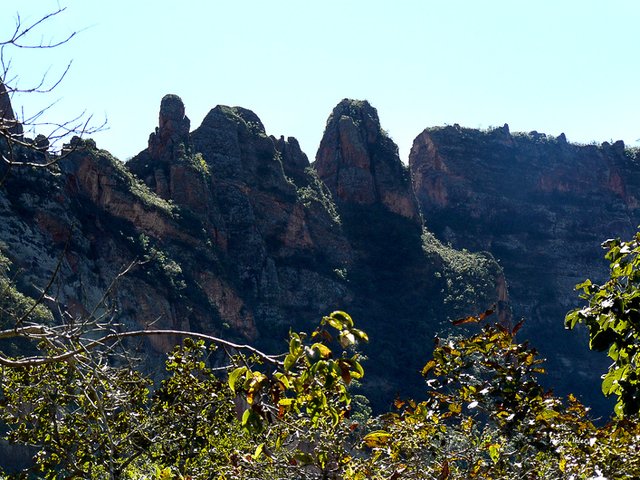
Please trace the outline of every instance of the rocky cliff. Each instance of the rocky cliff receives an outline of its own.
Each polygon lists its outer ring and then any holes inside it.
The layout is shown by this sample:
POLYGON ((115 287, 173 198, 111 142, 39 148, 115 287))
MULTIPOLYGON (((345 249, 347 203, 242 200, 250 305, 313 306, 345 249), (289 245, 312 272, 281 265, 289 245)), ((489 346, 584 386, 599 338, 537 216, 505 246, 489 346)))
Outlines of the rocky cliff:
POLYGON ((440 239, 457 248, 489 251, 499 260, 507 278, 514 316, 526 318, 523 334, 549 359, 553 385, 565 385, 561 392, 574 391, 587 394, 597 389, 600 375, 609 364, 602 357, 588 352, 585 338, 563 329, 563 318, 567 311, 579 303, 573 286, 589 277, 596 282, 606 280, 608 266, 599 243, 610 237, 630 238, 640 223, 640 159, 637 151, 626 149, 623 143, 595 145, 576 145, 568 143, 564 135, 553 137, 536 132, 512 134, 507 126, 483 132, 456 126, 426 129, 415 140, 409 157, 413 184, 429 229, 440 239))
POLYGON ((465 314, 476 313, 495 303, 503 320, 510 316, 502 272, 491 256, 458 251, 444 246, 425 229, 411 184, 409 170, 400 160, 397 147, 381 127, 376 110, 368 102, 344 99, 333 111, 328 120, 314 166, 318 176, 331 192, 353 255, 353 261, 346 277, 358 293, 348 307, 362 322, 374 340, 369 351, 377 391, 393 394, 388 378, 407 378, 406 371, 417 371, 425 359, 423 352, 429 349, 435 332, 447 327, 447 320, 465 314))
MULTIPOLYGON (((12 263, 11 277, 23 293, 35 297, 55 277, 50 293, 74 317, 86 316, 100 303, 99 313, 128 328, 148 325, 201 331, 249 341, 271 351, 281 351, 288 329, 311 328, 322 315, 337 308, 348 310, 371 337, 366 388, 378 406, 384 406, 397 393, 419 393, 423 387, 415 374, 428 355, 434 333, 449 329, 449 320, 483 310, 496 303, 500 320, 526 318, 521 338, 529 338, 550 361, 551 384, 560 386, 560 392, 577 391, 596 404, 599 377, 607 362, 586 350, 586 339, 563 330, 563 315, 579 301, 572 287, 587 277, 602 282, 608 271, 598 244, 610 236, 629 237, 640 223, 640 155, 622 144, 576 145, 536 132, 512 134, 507 125, 484 132, 455 126, 425 129, 415 140, 407 167, 400 161, 396 145, 381 127, 376 110, 367 101, 343 100, 331 112, 315 161, 311 163, 294 138, 269 136, 257 115, 245 108, 217 106, 193 132, 182 100, 170 94, 161 101, 158 124, 145 149, 125 165, 90 141, 74 138, 52 168, 0 165, 0 250, 12 263), (134 267, 122 278, 118 274, 133 263, 134 267)), ((26 139, 13 155, 36 164, 50 158, 43 143, 26 139)), ((6 93, 0 92, 0 110, 6 135, 23 135, 6 93)), ((174 340, 167 337, 150 345, 152 351, 163 352, 174 340)))
POLYGON ((338 203, 366 206, 378 205, 389 211, 419 224, 421 221, 416 200, 411 187, 409 172, 400 161, 397 146, 381 128, 377 112, 368 102, 345 99, 336 106, 328 120, 324 135, 321 141, 314 166, 319 176, 331 191, 338 203))
MULTIPOLYGON (((502 271, 489 254, 473 254, 446 247, 425 230, 406 166, 398 158, 396 146, 381 128, 376 111, 368 103, 344 100, 331 114, 314 169, 294 138, 268 136, 260 119, 246 108, 219 106, 211 110, 198 128, 192 131, 181 99, 169 94, 161 102, 158 128, 150 135, 148 147, 125 165, 89 140, 73 139, 52 169, 23 167, 10 170, 2 164, 0 192, 0 248, 13 264, 13 277, 22 291, 35 297, 55 274, 53 294, 73 317, 83 317, 100 304, 99 312, 126 328, 142 326, 182 328, 247 340, 271 351, 282 351, 288 330, 312 327, 322 315, 339 308, 352 312, 359 325, 370 333, 368 388, 378 406, 383 407, 397 394, 423 390, 417 372, 432 346, 432 337, 454 314, 473 313, 499 301, 502 315, 508 314, 502 271), (120 278, 119 273, 133 263, 132 270, 120 278)), ((174 340, 167 338, 153 342, 152 350, 165 351, 174 340)), ((29 148, 16 153, 27 157, 45 154, 29 148)))

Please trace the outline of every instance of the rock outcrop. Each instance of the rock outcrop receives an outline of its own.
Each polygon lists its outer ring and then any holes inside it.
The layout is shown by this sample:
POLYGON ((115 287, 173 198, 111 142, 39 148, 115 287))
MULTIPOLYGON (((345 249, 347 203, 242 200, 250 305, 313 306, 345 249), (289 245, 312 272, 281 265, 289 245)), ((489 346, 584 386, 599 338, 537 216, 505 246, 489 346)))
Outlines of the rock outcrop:
MULTIPOLYGON (((65 157, 51 169, 16 169, 0 187, 0 247, 13 263, 21 290, 31 295, 48 282, 61 259, 56 280, 59 301, 75 316, 86 315, 121 271, 133 262, 137 264, 109 295, 107 311, 126 328, 145 326, 191 329, 249 341, 269 351, 280 351, 289 329, 309 329, 326 313, 339 308, 349 311, 372 338, 367 389, 378 407, 385 408, 398 392, 417 394, 423 389, 415 374, 430 351, 433 335, 453 315, 476 312, 499 300, 506 301, 502 272, 490 256, 453 251, 425 231, 406 168, 397 157, 397 147, 381 129, 375 110, 366 102, 342 101, 330 118, 316 162, 312 166, 294 138, 270 137, 256 114, 244 108, 219 106, 211 110, 197 129, 191 132, 183 103, 175 94, 162 98, 158 128, 150 135, 148 147, 125 165, 88 140, 73 139, 65 157), (473 286, 474 297, 462 293, 473 286)), ((154 350, 165 351, 174 339, 154 340, 154 350)))
MULTIPOLYGON (((428 355, 433 335, 449 326, 448 320, 482 311, 496 303, 500 320, 527 318, 520 338, 529 338, 549 360, 550 382, 562 393, 575 390, 593 405, 605 360, 588 352, 582 337, 563 331, 563 314, 579 303, 573 286, 588 277, 597 282, 606 279, 607 267, 598 244, 610 236, 631 237, 640 221, 640 154, 619 142, 596 145, 571 145, 563 134, 554 138, 537 132, 514 134, 507 125, 485 132, 455 126, 425 129, 415 140, 407 167, 400 162, 397 147, 381 127, 377 112, 367 101, 343 100, 333 109, 313 165, 294 138, 269 136, 255 112, 239 107, 217 106, 193 132, 182 101, 174 94, 161 100, 158 128, 149 137, 148 147, 125 165, 92 142, 74 137, 61 160, 50 168, 9 167, 0 161, 0 251, 11 260, 18 289, 34 297, 57 270, 54 285, 58 299, 73 316, 87 315, 121 271, 133 262, 138 265, 120 280, 101 310, 126 327, 150 325, 195 330, 253 342, 266 350, 281 351, 288 329, 307 329, 331 309, 346 309, 371 336, 366 387, 376 406, 385 408, 396 393, 420 395, 423 388, 415 374, 428 355)), ((0 84, 0 117, 6 138, 23 135, 4 85, 0 84)), ((46 138, 40 137, 14 149, 14 158, 39 163, 48 156, 46 138)), ((173 338, 153 341, 154 352, 167 350, 173 338)))
POLYGON ((420 219, 418 206, 412 191, 409 172, 399 159, 397 146, 381 127, 377 112, 368 102, 344 99, 334 109, 327 122, 325 133, 321 141, 314 166, 322 180, 333 193, 337 202, 351 203, 366 206, 376 204, 382 205, 390 211, 419 223, 420 219))
POLYGON ((504 282, 500 269, 491 257, 454 251, 444 246, 425 230, 411 183, 408 168, 402 164, 395 144, 381 128, 376 110, 365 101, 342 100, 330 116, 313 166, 335 200, 338 213, 343 222, 345 234, 354 252, 354 262, 347 275, 357 293, 350 308, 355 317, 363 319, 363 327, 371 333, 371 345, 366 351, 372 360, 369 371, 370 381, 376 384, 378 399, 393 394, 394 385, 388 382, 388 378, 406 378, 407 371, 418 371, 424 362, 423 350, 431 343, 434 332, 441 330, 448 318, 481 311, 497 301, 502 318, 509 316, 505 290, 498 286, 504 282), (458 287, 464 284, 468 288, 475 288, 473 296, 462 294, 458 287), (397 349, 396 345, 405 345, 403 352, 397 349), (464 264, 474 267, 465 270, 464 264))
POLYGON ((280 154, 283 167, 286 176, 293 180, 296 185, 303 186, 308 185, 309 179, 307 169, 310 165, 307 155, 302 151, 298 142, 294 137, 289 137, 285 140, 284 135, 278 139, 272 138, 277 149, 280 154))
MULTIPOLYGON (((181 213, 205 232, 216 264, 225 265, 223 273, 211 265, 199 264, 194 274, 210 298, 222 281, 235 286, 232 292, 212 296, 227 300, 227 305, 218 305, 225 323, 235 325, 242 322, 233 312, 245 312, 256 325, 257 331, 269 331, 283 336, 292 325, 307 325, 341 299, 351 295, 344 281, 334 273, 350 263, 350 247, 341 236, 341 227, 321 201, 330 202, 323 191, 316 191, 318 198, 307 202, 299 194, 297 187, 284 173, 283 156, 297 167, 301 154, 294 138, 286 142, 287 151, 281 154, 273 138, 268 136, 259 118, 248 109, 220 106, 210 111, 199 128, 185 137, 183 129, 166 126, 184 126, 184 109, 173 95, 163 98, 158 133, 150 137, 149 147, 126 165, 158 195, 172 201, 181 213), (180 131, 180 135, 162 133, 168 129, 172 132, 180 131), (178 149, 169 147, 176 144, 180 140, 178 149), (164 152, 162 156, 155 155, 157 151, 164 152)), ((306 176, 302 167, 295 176, 306 176)))
POLYGON ((190 121, 185 114, 185 107, 181 99, 176 95, 171 94, 164 96, 161 102, 159 116, 159 124, 154 133, 150 133, 148 150, 149 156, 153 160, 163 162, 169 162, 184 155, 189 145, 190 121))
POLYGON ((588 277, 595 281, 605 281, 608 269, 599 243, 610 237, 630 238, 640 221, 640 210, 637 196, 640 191, 640 171, 637 154, 624 148, 624 143, 579 146, 567 143, 564 135, 555 138, 536 132, 525 134, 511 134, 507 126, 484 132, 455 126, 426 129, 415 139, 410 156, 413 184, 429 229, 440 239, 458 248, 489 251, 500 261, 507 279, 514 316, 526 318, 523 334, 549 359, 553 385, 566 385, 562 392, 572 391, 586 394, 597 390, 598 378, 607 362, 595 354, 588 355, 586 341, 574 332, 564 332, 563 316, 580 302, 573 287, 588 277))

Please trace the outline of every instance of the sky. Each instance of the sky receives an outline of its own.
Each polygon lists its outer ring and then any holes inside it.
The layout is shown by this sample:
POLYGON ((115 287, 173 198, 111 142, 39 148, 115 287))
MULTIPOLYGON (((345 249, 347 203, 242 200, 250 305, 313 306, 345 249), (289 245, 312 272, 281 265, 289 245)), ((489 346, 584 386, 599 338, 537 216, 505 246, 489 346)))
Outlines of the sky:
POLYGON ((60 39, 73 32, 79 33, 62 47, 43 51, 6 48, 4 54, 11 63, 8 78, 24 88, 37 83, 45 72, 53 80, 72 62, 71 68, 61 84, 51 93, 15 95, 13 108, 28 115, 56 101, 47 114, 52 121, 66 120, 86 111, 96 125, 107 119, 107 129, 92 136, 100 146, 124 161, 146 148, 148 137, 157 125, 160 99, 169 92, 182 97, 193 129, 197 128, 208 111, 217 105, 237 105, 253 110, 261 119, 269 135, 295 136, 312 161, 330 112, 342 98, 366 99, 377 108, 381 123, 398 145, 401 157, 406 163, 413 140, 426 127, 458 123, 469 128, 488 128, 508 123, 512 132, 536 130, 553 136, 564 132, 569 141, 583 143, 622 140, 629 146, 640 146, 640 61, 640 2, 636 0, 535 0, 465 0, 322 0, 194 0, 145 2, 130 0, 0 0, 0 41, 10 38, 18 13, 24 25, 61 6, 67 10, 39 26, 31 37, 34 42, 60 39))

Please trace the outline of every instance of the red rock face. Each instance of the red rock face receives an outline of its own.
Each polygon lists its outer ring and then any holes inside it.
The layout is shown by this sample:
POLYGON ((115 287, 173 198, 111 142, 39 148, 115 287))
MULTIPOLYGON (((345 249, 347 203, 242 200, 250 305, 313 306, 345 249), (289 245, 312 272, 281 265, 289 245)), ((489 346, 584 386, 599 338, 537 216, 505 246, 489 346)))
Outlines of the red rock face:
POLYGON ((425 130, 415 139, 410 157, 413 184, 427 225, 441 240, 459 248, 490 251, 500 262, 505 272, 515 318, 526 317, 523 333, 550 359, 552 375, 558 375, 558 384, 566 383, 567 377, 585 379, 591 374, 592 384, 579 380, 574 385, 576 391, 588 390, 598 383, 596 372, 601 371, 599 366, 582 359, 585 347, 577 336, 564 333, 563 318, 567 311, 579 302, 573 286, 587 278, 600 282, 606 278, 607 264, 602 258, 600 243, 608 237, 630 238, 640 221, 637 197, 640 188, 640 170, 634 152, 625 151, 623 143, 581 146, 568 144, 563 134, 555 139, 536 132, 511 135, 506 127, 486 132, 452 126, 425 130))
POLYGON ((428 132, 425 131, 417 137, 413 144, 409 157, 414 159, 419 158, 421 162, 415 162, 412 166, 413 188, 418 192, 427 196, 432 203, 440 207, 444 207, 448 205, 448 193, 446 184, 450 182, 451 175, 447 167, 439 153, 437 147, 428 132))
MULTIPOLYGON (((52 171, 42 170, 8 180, 0 189, 0 249, 6 245, 17 268, 25 272, 24 285, 46 285, 59 257, 64 259, 59 275, 60 299, 74 315, 86 315, 100 298, 113 279, 131 262, 139 262, 108 299, 118 321, 129 327, 141 327, 190 329, 252 342, 269 351, 280 351, 289 329, 310 329, 323 315, 340 308, 351 312, 373 338, 367 354, 380 369, 368 372, 373 385, 385 385, 387 396, 377 387, 375 393, 382 409, 407 383, 402 373, 418 371, 436 330, 450 312, 478 313, 497 301, 506 303, 506 288, 498 265, 490 258, 456 252, 457 266, 440 250, 425 251, 423 224, 406 167, 399 160, 396 146, 382 130, 375 110, 368 103, 345 100, 338 105, 329 120, 314 169, 294 138, 270 138, 256 114, 244 108, 217 106, 192 133, 180 98, 166 95, 161 104, 158 129, 150 136, 148 148, 124 165, 88 140, 73 139, 74 148, 52 171), (471 282, 479 284, 472 299, 460 297, 471 282), (391 366, 386 358, 410 358, 391 366), (407 343, 406 331, 412 331, 411 342, 407 343)), ((152 339, 154 349, 165 351, 178 339, 165 337, 152 339)))
POLYGON ((389 137, 382 132, 376 110, 365 101, 343 100, 333 111, 328 121, 316 158, 314 166, 320 178, 332 192, 337 201, 347 204, 367 205, 382 204, 390 211, 419 223, 420 219, 419 210, 411 188, 408 172, 404 168, 398 156, 397 147, 389 137))
POLYGON ((184 104, 178 96, 174 95, 166 95, 161 102, 159 117, 159 125, 155 132, 150 135, 149 140, 149 154, 152 159, 162 161, 170 161, 183 153, 185 148, 189 142, 190 120, 186 117, 184 104), (183 149, 181 153, 180 148, 183 149))
MULTIPOLYGON (((336 276, 335 271, 347 267, 350 261, 350 247, 341 234, 341 227, 322 202, 331 201, 305 170, 310 164, 294 138, 277 140, 267 135, 259 118, 252 112, 243 108, 218 106, 209 112, 201 126, 188 136, 184 136, 184 109, 179 99, 169 96, 162 100, 159 129, 150 138, 149 147, 126 165, 157 194, 173 202, 182 216, 188 217, 207 233, 207 237, 217 248, 211 252, 211 263, 180 261, 186 275, 193 278, 224 325, 236 334, 252 339, 278 331, 284 336, 291 324, 314 320, 349 296, 343 279, 336 276), (300 199, 296 184, 306 188, 312 198, 308 201, 300 199), (311 285, 300 285, 294 278, 315 278, 311 285), (301 266, 321 255, 324 263, 313 262, 308 266, 301 266), (292 296, 291 288, 305 291, 292 296), (179 141, 180 149, 173 148, 179 141)), ((162 242, 172 242, 174 237, 169 234, 162 242)), ((179 257, 189 257, 188 252, 178 252, 179 257)), ((201 243, 197 246, 204 249, 210 248, 201 243)))

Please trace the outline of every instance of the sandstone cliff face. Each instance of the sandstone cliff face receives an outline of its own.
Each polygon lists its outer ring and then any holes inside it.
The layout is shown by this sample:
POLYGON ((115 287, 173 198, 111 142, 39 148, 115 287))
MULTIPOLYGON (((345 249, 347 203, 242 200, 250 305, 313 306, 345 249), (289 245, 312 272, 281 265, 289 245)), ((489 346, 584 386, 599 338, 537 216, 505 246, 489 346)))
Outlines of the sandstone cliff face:
MULTIPOLYGON (((376 110, 365 101, 343 100, 333 110, 313 165, 294 138, 269 136, 256 114, 241 107, 214 107, 194 132, 180 98, 170 94, 161 101, 158 128, 150 135, 148 147, 124 166, 89 140, 74 139, 66 157, 50 169, 15 168, 0 185, 0 250, 13 262, 16 281, 24 293, 36 296, 60 264, 54 287, 57 297, 73 316, 87 315, 122 269, 137 260, 140 264, 121 280, 103 308, 127 328, 147 325, 198 330, 247 340, 278 352, 289 328, 307 328, 335 308, 348 310, 371 337, 367 383, 370 395, 381 408, 398 392, 419 394, 423 388, 413 374, 426 359, 434 333, 447 328, 448 320, 481 311, 496 302, 500 319, 526 317, 522 338, 528 338, 550 359, 551 384, 565 385, 561 392, 594 393, 607 362, 588 353, 580 335, 563 331, 563 315, 579 302, 572 286, 588 277, 602 282, 608 271, 598 244, 610 236, 629 237, 640 223, 640 156, 619 142, 597 146, 570 145, 563 134, 554 139, 538 133, 512 134, 507 125, 484 133, 457 126, 427 129, 414 140, 408 170, 398 158, 397 147, 381 128, 376 110), (415 389, 402 389, 412 381, 415 389)), ((0 118, 9 119, 11 134, 23 134, 0 83, 0 118)), ((42 151, 17 148, 16 156, 39 163, 46 156, 42 151)), ((154 340, 155 350, 169 349, 172 339, 154 340)), ((4 179, 8 166, 0 162, 0 178, 4 179)))
POLYGON ((126 165, 159 195, 172 201, 181 212, 203 228, 211 242, 212 254, 223 267, 223 272, 212 270, 209 265, 198 264, 192 275, 200 279, 209 279, 204 284, 205 292, 219 291, 222 280, 233 287, 229 291, 213 294, 224 322, 236 327, 243 322, 238 313, 243 312, 255 322, 258 334, 266 332, 284 335, 291 325, 307 325, 336 304, 347 301, 351 294, 344 281, 335 272, 349 265, 351 250, 341 234, 341 226, 321 202, 330 202, 323 192, 307 187, 318 196, 304 199, 283 168, 283 157, 293 178, 306 179, 304 156, 294 139, 277 142, 267 135, 259 117, 244 108, 219 106, 210 111, 198 129, 185 136, 184 108, 175 96, 167 96, 162 101, 159 130, 150 137, 149 147, 126 165))
POLYGON ((377 113, 367 102, 344 100, 332 111, 313 166, 321 179, 336 200, 337 211, 343 221, 345 233, 354 252, 354 261, 348 276, 358 293, 349 309, 371 335, 371 344, 366 351, 370 358, 369 381, 376 385, 377 394, 392 396, 395 386, 388 378, 407 378, 406 372, 420 370, 431 346, 434 333, 446 327, 446 320, 482 311, 497 301, 502 319, 508 318, 507 296, 501 271, 490 255, 483 256, 448 249, 425 230, 407 169, 400 160, 397 147, 381 128, 377 113), (462 294, 465 289, 475 289, 473 295, 462 294))
POLYGON ((428 226, 440 239, 458 248, 489 251, 500 260, 507 279, 514 315, 526 319, 523 336, 530 339, 551 362, 550 372, 557 377, 552 383, 561 384, 572 378, 574 391, 595 390, 603 367, 599 357, 588 352, 583 338, 563 330, 563 318, 567 311, 579 303, 573 286, 589 277, 595 281, 604 281, 608 272, 599 243, 610 237, 630 238, 640 221, 637 195, 640 185, 640 170, 637 158, 622 143, 580 146, 567 143, 563 134, 555 139, 536 132, 512 135, 506 126, 485 133, 456 126, 424 130, 415 140, 409 157, 414 187, 428 226))
POLYGON ((364 206, 378 204, 393 212, 416 222, 420 222, 418 206, 410 186, 409 173, 399 160, 397 146, 381 128, 377 112, 368 102, 344 99, 335 107, 328 121, 314 164, 319 176, 332 192, 338 202, 352 203, 364 206))
MULTIPOLYGON (((294 138, 268 136, 258 116, 244 108, 219 106, 211 110, 198 128, 191 132, 183 103, 176 95, 167 95, 161 102, 158 128, 150 135, 148 148, 124 165, 89 140, 74 139, 68 154, 53 168, 14 171, 0 187, 0 247, 13 263, 22 291, 33 294, 47 282, 61 261, 56 281, 58 299, 74 316, 86 315, 121 271, 133 262, 138 264, 120 280, 104 306, 124 328, 144 327, 189 329, 248 340, 269 351, 280 351, 289 329, 308 329, 332 309, 348 310, 373 339, 366 352, 371 358, 367 386, 376 405, 384 409, 398 392, 417 394, 423 389, 416 375, 432 346, 432 336, 455 315, 476 313, 499 300, 504 307, 507 299, 502 272, 491 256, 457 251, 444 246, 425 230, 406 168, 398 158, 396 146, 381 129, 375 110, 366 102, 342 101, 331 115, 316 161, 312 166, 294 138)), ((174 339, 154 339, 154 350, 165 351, 174 339)))
MULTIPOLYGON (((225 320, 235 328, 234 335, 255 339, 257 332, 252 317, 229 306, 237 303, 234 289, 222 279, 213 282, 213 287, 193 276, 190 267, 199 262, 215 264, 215 256, 206 252, 204 234, 188 232, 188 224, 178 216, 176 207, 153 195, 116 160, 106 152, 97 150, 90 142, 77 144, 69 156, 61 160, 54 170, 14 170, 0 192, 3 223, 0 232, 1 248, 12 260, 19 285, 29 294, 47 284, 60 264, 51 293, 75 316, 84 317, 97 306, 127 328, 137 328, 152 325, 156 328, 179 328, 213 332, 222 330, 225 320), (138 263, 130 272, 119 280, 115 289, 109 294, 105 306, 99 303, 113 280, 131 263, 138 263), (188 251, 190 255, 178 256, 177 251, 188 251), (192 288, 190 295, 184 295, 187 288, 192 288)), ((172 339, 158 339, 150 341, 158 351, 170 349, 172 339)))

